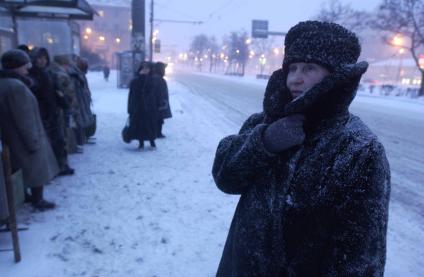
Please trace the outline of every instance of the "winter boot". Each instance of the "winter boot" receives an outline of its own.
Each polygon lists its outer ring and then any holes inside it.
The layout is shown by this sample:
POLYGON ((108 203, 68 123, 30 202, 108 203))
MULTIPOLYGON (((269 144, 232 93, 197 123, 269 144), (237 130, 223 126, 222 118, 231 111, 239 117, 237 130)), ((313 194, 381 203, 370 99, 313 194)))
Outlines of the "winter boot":
POLYGON ((154 140, 150 140, 150 145, 152 148, 156 148, 156 145, 154 140))
POLYGON ((141 149, 139 150, 144 149, 144 141, 140 140, 139 143, 138 149, 141 149))
POLYGON ((43 187, 38 187, 34 188, 31 188, 32 198, 31 200, 33 208, 37 211, 45 211, 50 209, 54 209, 56 205, 55 204, 55 203, 47 201, 44 199, 43 198, 43 187))

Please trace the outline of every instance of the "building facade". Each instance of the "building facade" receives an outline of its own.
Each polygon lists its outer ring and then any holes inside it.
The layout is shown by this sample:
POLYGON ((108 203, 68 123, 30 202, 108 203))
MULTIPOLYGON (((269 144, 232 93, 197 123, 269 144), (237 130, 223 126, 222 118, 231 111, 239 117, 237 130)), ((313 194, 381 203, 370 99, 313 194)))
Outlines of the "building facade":
POLYGON ((131 19, 131 10, 129 6, 124 6, 92 5, 97 12, 98 16, 95 17, 93 21, 83 21, 79 22, 81 34, 80 35, 82 49, 87 50, 92 53, 98 54, 111 68, 116 68, 117 62, 117 57, 116 53, 126 51, 130 49, 132 24, 131 19))

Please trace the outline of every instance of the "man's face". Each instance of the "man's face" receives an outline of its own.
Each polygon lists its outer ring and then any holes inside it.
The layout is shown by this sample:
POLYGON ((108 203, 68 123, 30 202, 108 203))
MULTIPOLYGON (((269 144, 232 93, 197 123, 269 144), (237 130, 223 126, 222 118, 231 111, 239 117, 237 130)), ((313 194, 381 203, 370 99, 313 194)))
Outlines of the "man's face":
POLYGON ((29 72, 27 71, 31 68, 31 64, 28 64, 24 65, 18 68, 14 69, 14 71, 18 74, 22 76, 27 76, 29 72))
POLYGON ((329 71, 324 67, 320 65, 313 63, 308 63, 301 62, 297 63, 293 63, 289 65, 289 70, 286 84, 291 93, 294 99, 299 96, 304 92, 311 88, 318 83, 325 77, 329 75, 329 71))
POLYGON ((35 65, 40 68, 45 68, 47 65, 47 60, 46 56, 42 55, 42 56, 37 57, 35 61, 35 65))

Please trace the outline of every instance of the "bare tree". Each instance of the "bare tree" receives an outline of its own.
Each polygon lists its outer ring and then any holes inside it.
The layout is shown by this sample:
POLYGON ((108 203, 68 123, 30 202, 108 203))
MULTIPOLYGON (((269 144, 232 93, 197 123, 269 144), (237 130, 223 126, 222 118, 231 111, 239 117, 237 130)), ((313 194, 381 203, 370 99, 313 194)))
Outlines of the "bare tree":
POLYGON ((418 51, 424 47, 424 36, 423 32, 424 28, 424 0, 383 0, 378 9, 378 12, 374 20, 370 21, 370 26, 375 29, 383 32, 382 37, 386 43, 400 47, 401 47, 409 51, 415 62, 417 67, 421 74, 421 85, 419 91, 419 96, 424 96, 424 68, 421 68, 419 62, 419 55, 418 51))
POLYGON ((252 42, 251 47, 255 54, 267 54, 271 52, 273 47, 275 44, 275 37, 268 37, 267 39, 259 38, 253 39, 252 42))
POLYGON ((210 73, 211 72, 214 70, 216 70, 217 62, 219 62, 219 52, 220 48, 214 36, 213 36, 209 38, 208 43, 208 55, 210 64, 209 69, 210 73))
POLYGON ((203 61, 203 57, 207 51, 207 50, 209 46, 209 41, 208 37, 204 34, 199 34, 201 35, 197 35, 194 37, 190 47, 191 57, 193 59, 193 63, 195 60, 200 71, 202 70, 203 61))
POLYGON ((339 24, 352 31, 356 33, 362 32, 368 25, 368 21, 370 17, 368 13, 361 11, 357 11, 351 8, 350 4, 343 4, 338 0, 328 0, 323 6, 320 11, 316 17, 317 20, 328 22, 333 22, 339 24))
POLYGON ((230 36, 224 40, 224 43, 228 45, 227 54, 229 59, 229 63, 228 70, 232 68, 232 73, 243 76, 245 73, 245 67, 248 59, 249 53, 249 45, 247 42, 248 36, 246 32, 232 32, 230 36))

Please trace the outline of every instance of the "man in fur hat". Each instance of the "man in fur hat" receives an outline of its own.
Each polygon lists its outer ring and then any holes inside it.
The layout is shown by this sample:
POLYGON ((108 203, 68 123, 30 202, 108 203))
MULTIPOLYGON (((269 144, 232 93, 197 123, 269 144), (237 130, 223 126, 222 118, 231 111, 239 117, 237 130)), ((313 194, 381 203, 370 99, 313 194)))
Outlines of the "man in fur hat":
POLYGON ((358 117, 349 113, 348 108, 354 97, 362 74, 366 71, 368 64, 364 62, 357 63, 361 48, 356 35, 337 24, 314 21, 306 21, 292 27, 285 38, 285 55, 282 68, 274 72, 267 85, 262 112, 249 117, 237 134, 226 137, 219 143, 213 167, 213 175, 218 188, 227 193, 241 195, 230 229, 216 276, 384 276, 389 195, 390 191, 390 172, 384 149, 378 139, 358 117))

